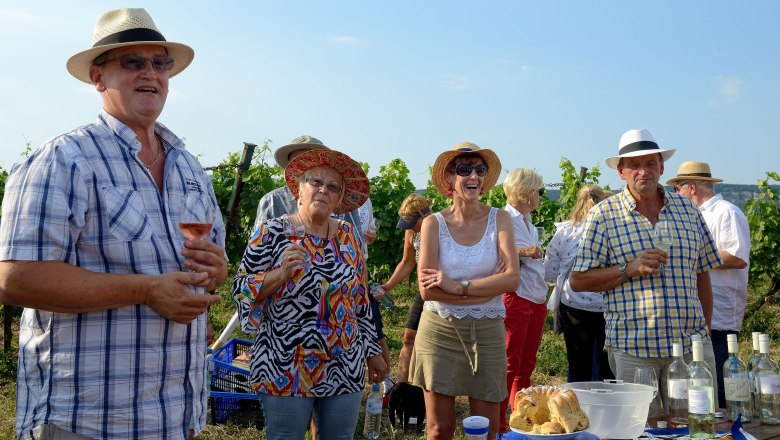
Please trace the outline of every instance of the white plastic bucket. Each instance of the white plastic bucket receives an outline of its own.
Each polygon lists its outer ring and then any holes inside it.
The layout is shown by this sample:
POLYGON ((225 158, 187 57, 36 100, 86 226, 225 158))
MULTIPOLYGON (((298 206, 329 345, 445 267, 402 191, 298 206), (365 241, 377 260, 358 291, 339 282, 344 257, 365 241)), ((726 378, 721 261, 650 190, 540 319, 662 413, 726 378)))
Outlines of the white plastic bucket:
POLYGON ((645 429, 650 404, 653 399, 654 390, 651 386, 640 384, 627 383, 617 380, 606 380, 602 382, 576 382, 563 385, 572 389, 577 396, 581 407, 589 417, 589 427, 587 431, 592 433, 603 439, 608 438, 634 439, 639 437, 645 429))

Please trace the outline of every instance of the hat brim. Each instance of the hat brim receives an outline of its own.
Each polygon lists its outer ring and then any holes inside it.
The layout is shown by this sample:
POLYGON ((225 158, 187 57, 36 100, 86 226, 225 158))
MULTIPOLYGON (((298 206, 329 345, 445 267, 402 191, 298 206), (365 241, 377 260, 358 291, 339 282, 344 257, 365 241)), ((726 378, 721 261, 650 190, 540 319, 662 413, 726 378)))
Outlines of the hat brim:
POLYGON ((621 155, 610 157, 605 160, 605 164, 609 167, 613 169, 617 169, 618 164, 621 158, 634 157, 649 155, 654 154, 661 154, 663 161, 665 162, 674 155, 677 149, 659 149, 655 150, 651 149, 645 150, 640 150, 628 153, 621 155))
POLYGON ((698 176, 691 176, 679 175, 670 179, 665 182, 669 185, 675 185, 679 182, 686 181, 702 181, 711 182, 715 183, 724 181, 721 179, 708 177, 698 176))
POLYGON ((330 148, 324 145, 316 143, 295 143, 291 144, 288 144, 281 147, 274 152, 274 158, 278 166, 285 170, 290 161, 289 156, 292 152, 305 149, 308 150, 330 150, 330 148))
POLYGON ((440 194, 448 198, 453 196, 447 194, 449 185, 446 179, 446 169, 448 164, 455 158, 460 155, 473 154, 479 155, 488 166, 488 171, 483 181, 483 192, 489 191, 496 183, 502 170, 500 161, 495 152, 489 149, 479 149, 472 151, 464 151, 448 150, 440 154, 437 158, 432 169, 432 182, 440 194))
POLYGON ((164 41, 132 41, 134 42, 119 43, 104 45, 85 50, 74 55, 67 61, 66 66, 69 73, 77 79, 91 85, 94 83, 90 80, 89 71, 95 58, 108 51, 114 49, 129 46, 150 45, 166 47, 168 53, 174 60, 174 65, 168 75, 172 77, 184 70, 194 60, 194 50, 189 46, 179 43, 164 41))
POLYGON ((291 160, 285 169, 285 180, 288 187, 295 198, 299 199, 299 188, 305 171, 321 166, 327 166, 332 168, 342 175, 343 191, 340 203, 333 212, 337 215, 353 211, 361 206, 368 199, 370 192, 370 187, 368 179, 360 164, 345 154, 334 150, 326 149, 308 151, 297 156, 291 160))
POLYGON ((400 216, 396 226, 396 227, 400 229, 407 230, 414 228, 418 221, 420 217, 413 220, 406 219, 400 216))

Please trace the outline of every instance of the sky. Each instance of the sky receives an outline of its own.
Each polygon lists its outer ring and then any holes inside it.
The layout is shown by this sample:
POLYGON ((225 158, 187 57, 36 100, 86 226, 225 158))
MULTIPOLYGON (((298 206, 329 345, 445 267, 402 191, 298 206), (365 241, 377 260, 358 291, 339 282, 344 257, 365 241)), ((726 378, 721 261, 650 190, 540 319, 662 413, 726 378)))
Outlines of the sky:
POLYGON ((780 171, 776 129, 780 124, 780 1, 762 0, 746 2, 726 1, 423 1, 138 1, 132 4, 107 0, 33 1, 0 0, 0 29, 5 67, 0 72, 0 165, 6 169, 19 160, 27 142, 34 148, 49 138, 95 120, 102 103, 93 88, 68 75, 64 65, 70 56, 91 46, 93 24, 103 11, 122 6, 145 7, 167 40, 188 44, 196 50, 193 64, 171 80, 168 101, 159 120, 181 137, 205 166, 216 165, 247 142, 281 147, 300 134, 308 134, 370 166, 370 177, 395 158, 403 159, 417 188, 426 186, 429 167, 440 153, 463 140, 497 152, 504 169, 533 168, 549 183, 561 182, 559 162, 564 156, 576 166, 601 168, 600 184, 622 187, 616 171, 605 167, 603 159, 616 154, 621 133, 634 128, 648 128, 662 147, 678 149, 667 163, 662 182, 674 176, 683 160, 710 162, 713 175, 729 183, 755 184, 768 171, 780 171))

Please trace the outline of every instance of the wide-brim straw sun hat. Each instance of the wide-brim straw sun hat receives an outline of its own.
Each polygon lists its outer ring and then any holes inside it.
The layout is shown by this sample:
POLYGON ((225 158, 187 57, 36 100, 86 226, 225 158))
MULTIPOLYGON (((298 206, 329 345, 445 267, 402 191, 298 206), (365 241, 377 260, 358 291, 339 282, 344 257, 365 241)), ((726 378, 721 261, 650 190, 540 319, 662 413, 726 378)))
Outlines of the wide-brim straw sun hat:
POLYGON ((368 199, 370 192, 370 187, 368 179, 360 164, 345 154, 334 150, 311 150, 300 154, 290 161, 285 170, 285 180, 288 187, 297 200, 299 196, 299 188, 305 172, 310 169, 322 166, 329 166, 341 174, 343 183, 343 193, 341 197, 341 201, 334 211, 335 215, 353 211, 361 206, 368 199))
POLYGON ((489 149, 483 149, 475 144, 468 142, 462 142, 457 144, 450 149, 440 154, 437 158, 432 169, 432 181, 439 193, 451 199, 451 195, 447 195, 449 188, 449 184, 446 179, 447 167, 454 158, 461 155, 472 153, 479 155, 488 167, 488 171, 483 181, 483 192, 489 191, 496 183, 501 172, 501 163, 495 152, 489 149))
POLYGON ((668 160, 675 153, 676 149, 661 149, 657 142, 649 131, 645 129, 632 129, 627 131, 621 136, 618 148, 618 155, 606 159, 605 164, 611 168, 616 169, 621 158, 641 156, 656 153, 660 153, 664 162, 668 160))
POLYGON ((274 158, 278 166, 285 170, 289 162, 289 155, 293 152, 299 150, 329 150, 329 147, 325 146, 323 142, 318 139, 308 135, 303 135, 295 138, 288 144, 281 147, 274 152, 274 158))
POLYGON ((724 180, 717 178, 713 178, 711 173, 709 164, 703 162, 693 161, 685 161, 678 168, 678 172, 676 176, 668 180, 666 184, 674 185, 682 181, 697 181, 720 182, 724 180))
POLYGON ((74 55, 68 60, 66 65, 69 73, 81 81, 92 84, 89 74, 90 67, 95 59, 104 52, 121 47, 140 45, 152 45, 165 47, 169 56, 174 59, 174 64, 168 75, 172 77, 186 68, 192 61, 194 57, 194 49, 184 44, 167 41, 155 25, 151 17, 144 8, 121 8, 108 11, 103 14, 97 19, 93 30, 92 47, 74 55))

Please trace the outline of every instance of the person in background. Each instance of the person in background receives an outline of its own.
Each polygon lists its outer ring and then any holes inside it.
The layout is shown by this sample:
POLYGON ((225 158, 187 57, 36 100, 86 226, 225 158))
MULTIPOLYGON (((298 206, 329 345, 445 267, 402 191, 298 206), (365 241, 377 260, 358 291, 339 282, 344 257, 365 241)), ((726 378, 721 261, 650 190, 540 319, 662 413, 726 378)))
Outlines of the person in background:
POLYGON ((503 294, 503 303, 507 313, 504 322, 506 330, 507 384, 509 395, 501 402, 500 417, 500 432, 507 432, 507 408, 511 405, 513 410, 515 394, 530 385, 530 379, 536 364, 538 348, 541 342, 542 331, 547 312, 546 301, 548 288, 544 278, 543 255, 537 231, 531 220, 531 213, 538 208, 544 189, 543 180, 539 174, 529 169, 515 169, 508 174, 503 184, 504 191, 507 197, 507 204, 504 210, 508 212, 512 221, 514 236, 514 254, 520 263, 520 282, 503 294))
POLYGON ((382 358, 368 300, 365 262, 355 226, 331 216, 357 209, 368 198, 369 188, 368 180, 359 164, 344 154, 331 150, 310 150, 293 159, 284 171, 287 186, 298 201, 299 211, 289 219, 305 226, 306 235, 300 243, 295 244, 286 239, 282 219, 271 219, 254 230, 233 284, 233 297, 236 302, 244 331, 255 334, 249 380, 259 394, 266 421, 266 439, 303 439, 313 413, 319 437, 327 439, 351 439, 357 424, 367 365, 369 382, 380 383, 385 376, 387 367, 382 358))
POLYGON ((689 198, 698 206, 713 237, 723 264, 710 273, 713 297, 713 310, 711 334, 717 374, 719 407, 726 407, 725 391, 722 368, 728 356, 727 334, 738 334, 742 323, 746 301, 751 243, 750 232, 746 217, 740 209, 715 192, 715 184, 723 180, 712 177, 709 164, 703 162, 687 161, 679 166, 677 176, 667 181, 677 193, 689 198))
MULTIPOLYGON (((589 212, 579 250, 569 278, 570 287, 576 292, 604 292, 607 349, 611 368, 618 380, 632 382, 636 368, 641 366, 653 368, 659 380, 660 394, 665 397, 665 368, 672 360, 672 343, 682 341, 687 359, 691 359, 691 336, 700 335, 704 344, 704 358, 715 378, 715 361, 708 329, 712 312, 712 294, 708 272, 721 264, 714 241, 699 210, 691 201, 677 194, 666 192, 658 182, 664 170, 664 163, 675 153, 675 149, 661 149, 649 130, 628 130, 621 136, 617 155, 604 161, 608 167, 616 169, 620 178, 626 182, 625 190, 601 202, 589 212), (666 221, 675 240, 668 253, 654 246, 653 229, 658 221, 666 221)), ((650 409, 651 416, 658 414, 661 408, 654 403, 650 409)))
POLYGON ((450 207, 423 220, 418 268, 418 284, 425 306, 420 322, 410 363, 410 383, 424 389, 428 439, 451 439, 455 431, 455 396, 465 395, 469 397, 470 414, 489 418, 489 438, 496 438, 500 403, 506 396, 506 362, 504 316, 501 294, 518 284, 518 267, 510 217, 506 212, 481 203, 479 197, 495 184, 501 171, 500 161, 493 151, 465 142, 456 145, 438 156, 432 170, 432 181, 441 194, 453 200, 450 207))
MULTIPOLYGON (((409 277, 416 265, 419 258, 420 240, 420 232, 423 219, 431 214, 431 201, 418 194, 412 193, 404 199, 398 212, 399 218, 397 227, 404 230, 403 253, 402 259, 396 267, 393 273, 386 283, 381 286, 384 292, 389 292, 401 282, 409 277)), ((408 370, 413 346, 424 302, 418 292, 410 310, 408 319, 404 329, 402 340, 403 344, 399 354, 397 382, 408 382, 408 370)))
POLYGON ((544 264, 546 282, 555 284, 553 296, 559 299, 558 311, 559 324, 564 336, 568 365, 567 382, 600 381, 604 379, 614 379, 604 347, 605 339, 604 301, 601 293, 593 292, 573 292, 568 281, 569 275, 577 253, 584 229, 586 215, 592 207, 613 194, 594 184, 582 185, 577 194, 577 199, 569 220, 556 224, 556 231, 546 249, 544 264))
POLYGON ((206 309, 220 297, 193 291, 191 285, 213 290, 228 276, 224 249, 225 231, 210 179, 179 137, 157 121, 166 103, 170 78, 184 70, 194 58, 194 50, 183 44, 166 41, 145 9, 121 8, 103 13, 94 25, 93 46, 69 58, 66 68, 75 78, 94 87, 103 102, 96 121, 49 140, 12 169, 5 186, 0 233, 0 303, 25 307, 20 323, 16 418, 17 436, 23 439, 125 439, 186 439, 199 433, 206 424, 205 359, 208 319, 206 309), (197 196, 217 214, 204 240, 187 240, 180 231, 185 199, 188 195, 197 196))

